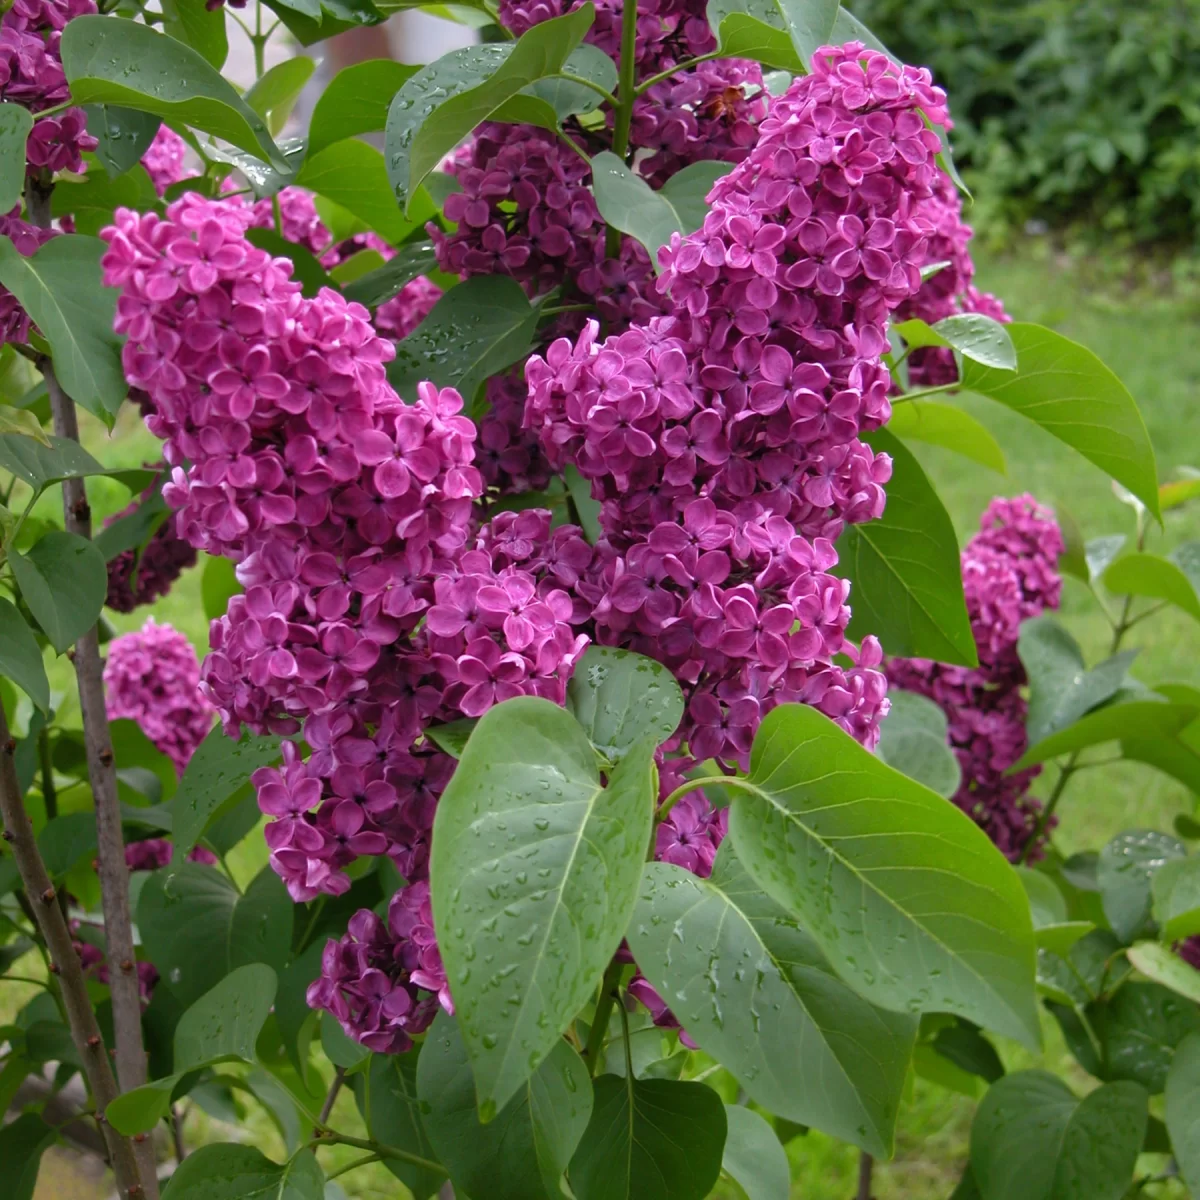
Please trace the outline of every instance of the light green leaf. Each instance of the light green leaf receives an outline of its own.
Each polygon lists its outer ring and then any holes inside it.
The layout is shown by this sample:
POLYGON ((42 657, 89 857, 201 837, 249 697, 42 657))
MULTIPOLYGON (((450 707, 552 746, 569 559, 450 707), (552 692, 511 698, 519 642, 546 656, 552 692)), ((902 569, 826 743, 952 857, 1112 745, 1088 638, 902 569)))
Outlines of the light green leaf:
POLYGON ((684 167, 669 178, 657 194, 666 199, 674 211, 679 223, 680 232, 685 236, 701 228, 709 210, 707 197, 715 183, 732 169, 732 164, 713 160, 703 160, 684 167))
POLYGON ((438 805, 434 826, 430 871, 435 928, 475 1078, 481 1117, 486 1121, 501 1109, 549 1052, 595 990, 630 921, 652 822, 651 766, 654 742, 647 738, 630 750, 602 787, 594 749, 575 719, 563 709, 541 698, 521 697, 497 705, 481 718, 438 805))
POLYGON ((436 1158, 446 1166, 456 1187, 489 1200, 562 1200, 562 1177, 587 1126, 592 1110, 592 1087, 581 1058, 560 1038, 540 1066, 489 1124, 480 1124, 475 1107, 475 1088, 466 1048, 455 1019, 440 1013, 424 1044, 416 1068, 416 1090, 421 1104, 421 1120, 436 1158))
POLYGON ((798 75, 807 74, 809 64, 801 58, 784 23, 775 0, 710 0, 707 10, 708 21, 718 39, 720 52, 731 57, 745 58, 798 75))
POLYGON ((128 391, 120 360, 121 340, 112 330, 117 293, 102 286, 100 257, 106 246, 97 238, 74 234, 54 237, 29 258, 20 255, 7 237, 0 237, 0 282, 16 296, 51 346, 58 380, 77 403, 109 424, 128 391))
POLYGON ((16 607, 7 599, 0 597, 0 675, 8 678, 25 692, 43 713, 48 713, 50 706, 49 685, 40 648, 33 633, 16 607))
POLYGON ((1146 1091, 1129 1081, 1106 1084, 1079 1101, 1064 1082, 1044 1071, 1034 1070, 1009 1074, 991 1087, 978 1109, 971 1129, 971 1168, 982 1200, 1119 1200, 1126 1194, 1143 1140, 1148 1116, 1146 1091))
POLYGON ((1186 847, 1177 838, 1152 830, 1127 830, 1114 837, 1100 852, 1097 870, 1097 880, 1101 893, 1105 914, 1114 932, 1122 942, 1128 943, 1147 929, 1151 918, 1152 906, 1151 880, 1155 873, 1169 861, 1186 858, 1186 847))
POLYGON ((262 119, 197 51, 140 23, 86 15, 70 21, 63 33, 61 45, 63 65, 75 102, 113 104, 155 114, 219 137, 284 171, 288 167, 262 119))
POLYGON ((326 1193, 324 1176, 312 1152, 306 1149, 282 1164, 273 1163, 254 1147, 230 1143, 214 1143, 194 1149, 176 1169, 162 1195, 162 1200, 324 1200, 326 1193))
POLYGON ((739 859, 766 893, 794 913, 840 974, 866 999, 893 1010, 951 1012, 1032 1046, 1040 1044, 1039 1023, 1034 1002, 1034 940, 1028 906, 1018 876, 978 826, 954 805, 888 767, 822 714, 805 705, 787 704, 774 709, 764 720, 753 743, 750 776, 740 783, 731 809, 730 830, 739 859))
POLYGON ((296 177, 295 184, 324 196, 362 220, 387 242, 400 242, 412 229, 398 206, 389 184, 382 154, 365 142, 351 138, 336 143, 307 158, 296 177))
POLYGON ((944 318, 931 326, 922 320, 912 319, 896 324, 896 330, 911 348, 938 347, 954 349, 968 359, 999 370, 1012 371, 1018 368, 1016 350, 1004 324, 984 315, 975 313, 960 313, 944 318))
POLYGON ((670 671, 652 659, 629 651, 593 645, 586 650, 568 685, 567 707, 596 748, 614 765, 640 740, 649 737, 659 746, 676 731, 684 710, 683 694, 670 671))
POLYGON ((1146 941, 1132 945, 1126 953, 1130 963, 1146 977, 1195 1003, 1200 1004, 1200 972, 1182 959, 1169 948, 1158 943, 1146 941))
POLYGON ((1160 929, 1160 939, 1169 944, 1200 933, 1200 858, 1171 858, 1163 863, 1151 877, 1152 914, 1160 929))
POLYGON ((410 335, 396 344, 397 356, 388 368, 388 379, 405 400, 415 402, 417 384, 426 379, 441 387, 454 387, 460 392, 470 413, 473 399, 486 380, 529 354, 537 328, 538 310, 531 306, 519 284, 505 275, 476 276, 450 289, 439 299, 431 312, 410 335))
MULTIPOLYGON (((549 105, 560 122, 571 115, 592 112, 605 101, 596 90, 560 77, 551 77, 536 81, 524 89, 524 93, 537 98, 549 105)), ((617 67, 612 57, 597 47, 589 44, 582 44, 572 51, 562 68, 565 74, 588 80, 611 92, 615 92, 617 85, 617 67)))
POLYGON ((20 435, 33 438, 45 447, 50 448, 51 443, 36 413, 27 409, 13 407, 9 405, 0 405, 0 433, 20 435))
POLYGON ((172 805, 176 852, 182 856, 190 852, 223 805, 248 783, 254 770, 278 760, 280 753, 280 737, 246 734, 238 742, 226 735, 220 726, 215 726, 192 756, 180 780, 172 805))
POLYGON ((228 608, 229 600, 234 596, 242 593, 243 589, 236 577, 234 564, 226 558, 206 555, 201 577, 201 593, 205 618, 211 621, 224 615, 228 608))
POLYGON ((1006 327, 1018 354, 1017 372, 997 370, 966 359, 963 364, 962 387, 986 395, 1030 419, 1073 448, 1140 498, 1154 517, 1160 518, 1157 490, 1157 471, 1153 449, 1140 410, 1120 379, 1091 352, 1062 335, 1037 325, 1016 322, 1006 327))
POLYGON ((775 0, 799 57, 807 69, 815 53, 820 47, 829 45, 839 12, 839 0, 775 0))
POLYGON ((87 117, 87 131, 99 141, 95 153, 109 178, 115 178, 135 165, 149 147, 161 125, 161 119, 153 114, 109 105, 85 105, 84 110, 87 117))
POLYGON ((699 1046, 731 1072, 754 1101, 779 1116, 814 1127, 884 1158, 892 1153, 895 1123, 917 1027, 916 1018, 874 1008, 834 975, 814 941, 776 903, 761 892, 737 860, 730 845, 724 845, 707 881, 669 863, 647 863, 628 939, 637 964, 699 1046))
POLYGON ((106 226, 112 224, 115 208, 122 206, 141 211, 153 210, 158 200, 154 187, 144 167, 136 165, 126 173, 111 179, 99 172, 89 172, 81 182, 58 181, 51 198, 53 214, 58 217, 73 216, 77 233, 95 236, 106 226))
POLYGON ((931 700, 915 693, 893 688, 888 692, 891 708, 882 726, 876 753, 888 765, 945 797, 952 797, 961 783, 961 772, 956 755, 949 745, 947 719, 941 708, 931 700))
POLYGON ((1170 1135, 1171 1147, 1189 1192, 1194 1195, 1200 1192, 1200 1033, 1193 1033, 1178 1046, 1167 1078, 1165 1090, 1165 1120, 1170 1135))
POLYGON ((365 133, 382 131, 386 123, 388 108, 393 96, 421 68, 385 59, 376 59, 349 66, 338 72, 317 100, 309 125, 308 152, 313 157, 333 143, 365 133))
POLYGON ((722 1168, 739 1186, 749 1200, 788 1200, 790 1192, 790 1167, 787 1156, 772 1126, 756 1112, 741 1105, 726 1104, 727 1134, 723 1153, 722 1168))
POLYGON ((1169 481, 1160 485, 1159 490, 1160 506, 1164 512, 1173 509, 1200 497, 1200 478, 1193 477, 1169 481))
POLYGON ((1030 905, 1035 937, 1038 947, 1050 950, 1060 955, 1066 955, 1074 944, 1094 928, 1092 922, 1084 920, 1070 921, 1066 900, 1051 878, 1043 872, 1019 866, 1017 872, 1025 889, 1030 905))
POLYGON ((505 103, 533 82, 559 71, 593 22, 594 8, 588 1, 573 12, 532 25, 515 43, 467 48, 453 53, 424 68, 403 85, 392 101, 384 134, 389 177, 402 207, 409 210, 416 188, 454 146, 505 103))
POLYGON ((589 544, 594 545, 604 536, 599 520, 601 503, 592 497, 590 483, 582 477, 574 464, 568 463, 564 469, 563 476, 580 525, 589 544))
POLYGON ((210 10, 204 0, 162 0, 163 31, 197 52, 218 71, 223 67, 228 55, 228 43, 226 29, 226 16, 221 5, 210 10))
POLYGON ((1007 473, 1006 461, 1001 447, 989 430, 973 416, 958 408, 928 400, 894 402, 892 417, 888 424, 888 431, 902 439, 917 440, 949 449, 1001 474, 1007 473))
POLYGON ((29 110, 21 105, 12 103, 2 103, 0 107, 0 211, 7 213, 22 199, 25 182, 26 142, 33 125, 33 118, 29 110))
POLYGON ((277 136, 286 124, 295 103, 312 74, 315 66, 313 60, 305 56, 296 56, 276 64, 257 80, 245 95, 245 102, 265 120, 271 133, 277 136))
POLYGON ((951 520, 931 483, 911 452, 887 430, 879 429, 866 439, 876 452, 885 452, 893 458, 893 476, 887 488, 887 505, 881 519, 846 527, 836 546, 840 560, 836 572, 852 581, 852 636, 877 635, 888 654, 925 658, 972 667, 979 664, 962 586, 958 544, 951 520))
POLYGON ((344 285, 343 292, 347 299, 361 304, 373 310, 392 298, 414 279, 434 269, 437 261, 432 242, 423 239, 403 246, 383 265, 362 275, 344 285))
POLYGON ((23 555, 10 546, 7 559, 24 601, 56 650, 62 654, 83 634, 93 627, 102 610, 107 590, 107 569, 103 555, 92 542, 73 533, 55 530, 47 534, 23 555))

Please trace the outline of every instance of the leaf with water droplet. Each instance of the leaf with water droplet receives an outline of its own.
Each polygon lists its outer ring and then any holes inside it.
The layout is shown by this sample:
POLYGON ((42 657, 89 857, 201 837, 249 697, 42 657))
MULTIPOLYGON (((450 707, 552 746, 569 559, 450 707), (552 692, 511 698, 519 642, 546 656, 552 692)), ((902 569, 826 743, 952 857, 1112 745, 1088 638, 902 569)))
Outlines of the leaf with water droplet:
POLYGON ((254 1147, 231 1143, 215 1143, 193 1150, 175 1170, 163 1193, 164 1200, 321 1200, 326 1196, 324 1176, 311 1150, 303 1149, 282 1164, 273 1163, 254 1147))
POLYGON ((1097 877, 1106 917, 1118 938, 1127 943, 1152 928, 1152 880, 1158 870, 1169 861, 1184 859, 1188 854, 1185 845, 1173 836, 1153 830, 1126 830, 1112 839, 1101 851, 1097 868, 1097 877))

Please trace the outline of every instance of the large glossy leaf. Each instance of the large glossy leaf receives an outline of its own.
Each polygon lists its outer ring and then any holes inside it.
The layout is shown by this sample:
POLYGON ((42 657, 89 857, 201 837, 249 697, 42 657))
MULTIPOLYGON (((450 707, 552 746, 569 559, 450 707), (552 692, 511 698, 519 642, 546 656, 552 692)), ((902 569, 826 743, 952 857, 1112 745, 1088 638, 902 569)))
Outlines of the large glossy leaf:
POLYGON ((94 626, 103 606, 107 590, 107 570, 103 555, 91 541, 72 533, 56 530, 45 535, 23 555, 10 547, 7 558, 24 601, 56 650, 62 654, 83 634, 94 626))
MULTIPOLYGON (((1173 554, 1171 558, 1140 552, 1118 558, 1103 574, 1105 588, 1118 595, 1142 596, 1165 601, 1200 622, 1200 602, 1193 579, 1197 576, 1187 574, 1173 554)), ((1185 555, 1182 561, 1192 565, 1196 556, 1196 543, 1191 543, 1179 548, 1185 555)))
POLYGON ((417 186, 468 133, 531 83, 559 72, 592 23, 594 11, 590 1, 571 13, 533 25, 515 43, 471 48, 453 53, 422 69, 401 87, 389 109, 385 138, 388 173, 402 207, 408 211, 417 186))
POLYGON ((163 983, 186 1005, 192 1004, 238 966, 262 962, 280 971, 289 958, 294 908, 280 880, 266 867, 242 896, 220 872, 186 862, 154 872, 144 884, 137 902, 137 921, 148 957, 159 969, 163 983))
POLYGON ((724 164, 693 164, 690 175, 677 183, 674 189, 666 187, 656 192, 615 154, 605 150, 593 157, 593 187, 597 208, 607 224, 633 237, 645 247, 657 269, 659 247, 669 243, 674 233, 686 234, 696 229, 703 220, 704 198, 715 179, 730 169, 724 164))
POLYGON ((1017 322, 1006 327, 1018 354, 1017 372, 989 368, 969 360, 963 361, 962 388, 986 395, 1027 417, 1073 448, 1135 494, 1155 517, 1159 516, 1157 471, 1153 449, 1142 417, 1133 398, 1118 377, 1090 351, 1058 333, 1037 325, 1017 322))
POLYGON ((1097 870, 1097 877, 1106 916, 1115 934, 1124 942, 1129 942, 1148 928, 1152 910, 1151 882, 1155 873, 1169 861, 1186 857, 1186 847, 1175 837, 1153 830, 1127 830, 1113 838, 1100 852, 1097 870))
POLYGON ((611 762, 616 763, 641 739, 650 737, 658 744, 665 742, 675 731, 683 714, 684 704, 683 695, 670 671, 652 659, 629 651, 593 645, 589 647, 577 665, 568 686, 567 705, 595 747, 611 762))
POLYGON ((385 128, 388 109, 393 96, 421 68, 385 59, 377 59, 352 65, 338 72, 319 97, 311 117, 308 136, 308 153, 314 155, 336 142, 365 133, 381 131, 385 128))
POLYGON ((503 1200, 558 1200, 563 1195, 561 1179, 585 1130, 592 1111, 592 1089, 584 1063, 565 1041, 558 1039, 549 1055, 489 1124, 480 1124, 476 1110, 475 1087, 467 1052, 455 1020, 440 1013, 425 1042, 415 1071, 424 1127, 436 1156, 447 1168, 456 1186, 469 1194, 503 1200))
MULTIPOLYGON (((428 1048, 434 1053, 441 1026, 437 1025, 423 1044, 401 1055, 374 1054, 367 1072, 366 1095, 360 1099, 360 1106, 369 1122, 369 1135, 382 1143, 433 1162, 438 1161, 438 1153, 434 1148, 426 1131, 432 1112, 422 1119, 417 1080, 418 1056, 428 1048)), ((384 1159, 384 1165, 405 1184, 416 1200, 425 1200, 439 1189, 445 1178, 443 1173, 397 1159, 384 1159)), ((481 1129, 475 1116, 473 1090, 468 1079, 468 1096, 467 1105, 476 1135, 481 1129)))
POLYGON ((733 57, 748 58, 795 75, 807 73, 808 61, 802 60, 784 23, 775 0, 710 0, 707 10, 708 20, 719 41, 722 53, 733 57))
POLYGON ((50 704, 49 685, 40 649, 33 633, 15 606, 7 599, 0 597, 0 676, 6 677, 26 692, 42 712, 49 712, 50 704))
POLYGON ((374 309, 394 297, 405 286, 414 279, 436 268, 436 257, 432 242, 424 240, 404 245, 383 265, 358 277, 344 286, 343 292, 347 299, 360 303, 369 308, 374 309))
MULTIPOLYGON (((591 112, 604 103, 604 99, 596 90, 562 77, 552 77, 531 83, 521 94, 531 96, 548 103, 559 123, 570 115, 591 112)), ((569 55, 563 67, 563 74, 590 81, 614 93, 617 85, 617 65, 609 54, 590 44, 581 44, 569 55)))
POLYGON ((667 862, 646 864, 641 893, 627 937, 636 962, 692 1038, 736 1077, 752 1099, 778 1116, 817 1128, 884 1158, 891 1155, 897 1113, 917 1028, 917 1018, 873 1008, 835 975, 811 937, 751 880, 726 842, 707 881, 667 862))
POLYGON ((311 58, 300 55, 279 62, 258 79, 245 95, 246 103, 268 122, 269 131, 276 136, 285 125, 296 101, 313 73, 315 64, 311 58))
POLYGON ((288 168, 264 121, 201 54, 173 38, 134 21, 120 22, 98 16, 86 16, 70 21, 63 33, 61 45, 63 65, 74 99, 79 102, 111 104, 155 114, 219 137, 282 170, 288 168))
POLYGON ((388 366, 388 378, 399 393, 410 402, 415 401, 417 384, 427 379, 442 387, 453 387, 460 391, 468 408, 485 380, 528 355, 536 332, 538 314, 516 282, 507 276, 476 276, 456 286, 441 297, 421 324, 406 338, 397 343, 396 359, 388 366))
POLYGON ((1079 1101, 1064 1082, 1042 1070, 1013 1073, 993 1085, 979 1107, 971 1131, 971 1169, 983 1200, 1120 1200, 1128 1188, 1147 1125, 1147 1095, 1140 1086, 1127 1082, 1109 1083, 1079 1101))
POLYGON ((324 1176, 311 1150, 305 1149, 282 1164, 273 1163, 254 1147, 230 1143, 214 1143, 195 1149, 176 1169, 162 1195, 163 1200, 323 1200, 326 1194, 324 1176))
POLYGON ((649 843, 655 797, 651 794, 652 738, 633 746, 602 786, 594 748, 573 716, 547 700, 522 696, 494 707, 480 720, 438 805, 434 826, 430 871, 435 929, 475 1078, 481 1115, 486 1121, 502 1108, 550 1051, 594 990, 626 930, 636 899, 641 866, 649 843))
POLYGON ((364 141, 350 138, 335 143, 306 159, 295 180, 296 184, 326 197, 361 219, 387 242, 398 242, 412 229, 396 202, 389 184, 382 154, 364 141))
POLYGON ((919 319, 912 319, 896 324, 895 329, 909 346, 914 348, 929 347, 949 348, 959 352, 965 358, 988 367, 1009 371, 1017 368, 1016 352, 1005 326, 994 319, 978 313, 961 313, 952 315, 931 325, 919 319))
POLYGON ((153 114, 115 106, 114 105, 85 105, 88 132, 99 141, 95 153, 109 178, 115 178, 138 163, 161 126, 161 118, 153 114))
POLYGON ((12 103, 2 103, 0 107, 0 211, 7 212, 22 199, 25 182, 25 144, 33 123, 33 118, 29 110, 21 105, 12 103))
POLYGON ((94 856, 97 846, 96 818, 93 812, 74 812, 61 815, 47 822, 37 836, 38 847, 47 870, 53 880, 58 880, 81 862, 84 858, 94 856))
POLYGON ((175 847, 180 856, 189 853, 220 809, 242 788, 246 786, 255 770, 277 760, 280 754, 279 737, 246 734, 238 741, 228 737, 218 725, 207 736, 194 753, 180 781, 172 802, 175 847))
POLYGON ((0 237, 0 282, 16 296, 50 344, 59 381, 75 401, 110 424, 113 416, 128 391, 120 361, 121 340, 112 330, 117 292, 102 287, 100 257, 105 248, 100 239, 77 234, 54 237, 29 258, 20 255, 7 237, 0 237))
POLYGON ((1200 710, 1195 705, 1147 700, 1136 700, 1131 702, 1110 704, 1090 712, 1065 729, 1055 732, 1031 746, 1009 770, 1014 773, 1064 754, 1116 740, 1171 738, 1200 716, 1200 710))
POLYGON ((228 55, 228 44, 225 15, 220 6, 209 9, 207 4, 198 3, 194 0, 162 0, 163 20, 163 30, 172 37, 195 50, 218 71, 222 68, 228 55))
POLYGON ((1152 914, 1160 929, 1160 935, 1165 942, 1174 942, 1200 933, 1200 857, 1171 858, 1162 864, 1151 876, 1152 914))
POLYGON ((915 693, 893 688, 889 691, 890 711, 882 726, 876 753, 885 763, 948 799, 957 791, 961 781, 961 770, 956 756, 948 744, 948 725, 946 716, 941 707, 928 698, 915 693))
POLYGON ((12 473, 35 490, 40 490, 52 483, 68 478, 78 478, 97 475, 136 478, 138 489, 154 478, 153 473, 146 471, 114 471, 103 466, 75 441, 49 435, 50 447, 23 434, 0 433, 0 467, 12 473))
POLYGON ((666 1080, 631 1080, 607 1074, 595 1080, 593 1114, 569 1169, 570 1183, 578 1200, 705 1200, 719 1176, 728 1122, 719 1095, 701 1083, 666 1080))
POLYGON ((806 705, 782 705, 767 715, 754 741, 749 777, 740 785, 731 809, 730 830, 739 859, 767 894, 795 914, 841 976, 868 1000, 894 1010, 951 1012, 1036 1047, 1039 1042, 1039 1024, 1034 1003, 1034 942, 1028 906, 1018 877, 980 828, 955 806, 885 765, 826 717, 806 705))
POLYGON ((727 1133, 722 1162, 723 1171, 734 1179, 749 1200, 788 1200, 790 1192, 790 1167, 786 1153, 771 1125, 755 1111, 741 1105, 726 1104, 727 1133))
POLYGON ((1017 650, 1029 679, 1030 701, 1026 727, 1030 742, 1035 743, 1071 725, 1090 710, 1112 698, 1123 684, 1129 667, 1136 652, 1127 652, 1109 658, 1090 671, 1086 669, 1081 648, 1068 631, 1052 617, 1044 616, 1022 624, 1017 650))
POLYGON ((1140 1084, 1152 1094, 1162 1093, 1176 1047, 1186 1036, 1200 1029, 1200 1007, 1158 983, 1127 982, 1104 1003, 1090 1008, 1090 1020, 1103 1050, 1103 1078, 1129 1080, 1140 1084))
POLYGON ((892 456, 894 473, 887 487, 887 505, 881 518, 862 525, 848 525, 837 543, 839 558, 838 573, 851 580, 853 617, 850 629, 854 636, 877 635, 888 654, 973 666, 979 663, 962 587, 959 548, 950 517, 917 460, 890 431, 880 429, 867 438, 874 450, 892 456))
POLYGON ((920 441, 944 447, 1001 474, 1007 471, 1006 461, 1001 447, 989 430, 974 417, 959 408, 929 400, 914 400, 894 403, 892 418, 888 424, 889 432, 902 439, 920 441))
POLYGON ((1172 1149, 1184 1180, 1191 1194, 1200 1193, 1200 1033, 1194 1033, 1182 1042, 1178 1047, 1167 1078, 1165 1093, 1165 1119, 1170 1135, 1172 1149))
POLYGON ((774 0, 779 10, 799 57, 807 69, 817 49, 830 43, 839 10, 838 0, 774 0))

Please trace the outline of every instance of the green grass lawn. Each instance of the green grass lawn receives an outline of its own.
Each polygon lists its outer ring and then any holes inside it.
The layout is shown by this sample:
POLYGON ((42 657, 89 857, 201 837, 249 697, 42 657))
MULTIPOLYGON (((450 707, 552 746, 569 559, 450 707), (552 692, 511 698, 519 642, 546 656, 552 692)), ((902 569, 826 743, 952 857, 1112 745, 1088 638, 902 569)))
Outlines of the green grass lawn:
MULTIPOLYGON (((1015 318, 1047 324, 1093 348, 1121 376, 1142 406, 1165 480, 1180 466, 1200 465, 1200 422, 1193 414, 1200 375, 1200 341, 1195 310, 1171 299, 1095 292, 1077 270, 1063 270, 1032 248, 1018 257, 980 264, 979 284, 1003 297, 1015 318)), ((977 397, 962 403, 993 430, 1008 455, 1009 473, 1003 477, 946 451, 917 448, 964 538, 975 528, 981 511, 991 496, 1028 490, 1045 502, 1070 509, 1087 537, 1133 529, 1133 512, 1114 499, 1107 480, 1081 458, 1002 407, 977 397)), ((875 1200, 945 1200, 953 1190, 964 1160, 973 1101, 917 1081, 901 1117, 896 1158, 876 1168, 875 1200)), ((1066 852, 1099 845, 1119 829, 1137 825, 1168 828, 1175 813, 1191 809, 1193 799, 1179 786, 1145 768, 1119 766, 1080 775, 1064 798, 1057 841, 1066 852)), ((1132 631, 1125 645, 1141 650, 1133 670, 1146 682, 1177 680, 1200 683, 1200 628, 1180 614, 1168 612, 1132 631)), ((854 1193, 858 1153, 815 1132, 793 1140, 787 1148, 794 1167, 794 1196, 806 1200, 848 1200, 854 1193)), ((187 633, 202 654, 208 641, 196 569, 188 573, 155 609, 156 617, 187 633)), ((1093 662, 1107 654, 1109 627, 1085 588, 1068 580, 1062 614, 1093 662)), ((155 455, 155 444, 128 408, 111 442, 96 425, 90 432, 91 449, 107 461, 134 466, 155 455)), ((381 1200, 406 1194, 399 1183, 377 1166, 340 1178, 347 1195, 381 1200)), ((258 1143, 269 1153, 282 1148, 263 1116, 251 1115, 248 1129, 219 1132, 209 1119, 198 1113, 189 1126, 190 1137, 235 1136, 258 1143)), ((1169 513, 1165 532, 1152 532, 1149 548, 1167 548, 1200 534, 1200 507, 1169 513)), ((127 502, 121 486, 102 479, 91 488, 96 509, 103 514, 127 502)), ((239 850, 240 868, 247 871, 266 859, 259 839, 253 837, 239 850)), ((1067 1061, 1060 1038, 1049 1028, 1044 1064, 1056 1069, 1067 1061)), ((1036 1065, 1033 1057, 1008 1044, 1000 1049, 1010 1065, 1036 1065)), ((120 631, 141 626, 145 612, 111 618, 120 631)), ((344 1096, 337 1112, 353 1123, 352 1103, 344 1096)), ((1055 773, 1049 771, 1039 782, 1044 789, 1055 773)))

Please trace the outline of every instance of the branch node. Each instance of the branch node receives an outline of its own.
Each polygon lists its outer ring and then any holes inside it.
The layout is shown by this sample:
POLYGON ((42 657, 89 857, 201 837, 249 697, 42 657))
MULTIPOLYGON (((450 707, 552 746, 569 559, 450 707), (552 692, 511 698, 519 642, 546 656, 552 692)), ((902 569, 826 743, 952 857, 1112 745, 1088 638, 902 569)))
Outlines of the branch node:
POLYGON ((141 1144, 147 1140, 147 1133, 142 1132, 134 1135, 133 1139, 135 1143, 141 1144))
POLYGON ((56 896, 55 890, 52 885, 44 890, 41 895, 41 899, 45 904, 49 904, 53 902, 56 896))
POLYGON ((91 1049, 97 1049, 101 1044, 101 1038, 97 1035, 93 1034, 87 1038, 86 1044, 91 1049))
POLYGON ((112 749, 102 749, 99 753, 98 757, 101 764, 106 767, 111 766, 114 760, 112 749))
POLYGON ((9 830, 5 829, 0 836, 4 841, 11 842, 14 838, 14 836, 9 830))
POLYGON ((120 967, 121 971, 127 974, 134 970, 134 964, 132 960, 128 959, 121 960, 120 967))
POLYGON ((82 521, 90 519, 91 514, 89 505, 86 496, 80 496, 72 505, 72 511, 78 520, 82 521))
POLYGON ((56 976, 60 974, 60 966, 55 962, 51 961, 49 964, 49 969, 50 973, 56 976))
POLYGON ((16 744, 17 746, 16 739, 10 736, 4 744, 4 750, 6 754, 11 755, 15 754, 16 744))

